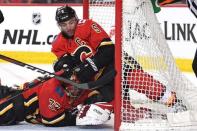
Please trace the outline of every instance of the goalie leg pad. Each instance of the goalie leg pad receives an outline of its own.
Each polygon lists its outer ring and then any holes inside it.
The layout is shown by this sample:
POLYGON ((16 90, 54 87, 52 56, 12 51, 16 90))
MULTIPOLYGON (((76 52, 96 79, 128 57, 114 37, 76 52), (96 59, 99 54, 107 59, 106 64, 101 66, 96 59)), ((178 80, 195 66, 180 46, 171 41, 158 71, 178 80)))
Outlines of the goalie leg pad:
POLYGON ((110 118, 111 111, 107 109, 105 109, 101 107, 96 104, 93 104, 89 105, 84 105, 80 110, 77 116, 76 121, 76 125, 100 125, 106 123, 110 118))

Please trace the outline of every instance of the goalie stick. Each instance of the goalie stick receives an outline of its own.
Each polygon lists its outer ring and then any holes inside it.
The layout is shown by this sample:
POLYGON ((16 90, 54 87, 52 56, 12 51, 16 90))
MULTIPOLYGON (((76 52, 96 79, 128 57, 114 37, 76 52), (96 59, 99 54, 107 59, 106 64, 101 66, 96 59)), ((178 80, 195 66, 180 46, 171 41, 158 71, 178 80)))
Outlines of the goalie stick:
POLYGON ((73 81, 59 76, 54 73, 49 72, 45 70, 39 68, 25 63, 14 59, 1 54, 0 55, 0 59, 4 60, 8 62, 12 63, 30 70, 35 71, 41 74, 45 75, 49 75, 51 77, 57 78, 56 79, 69 84, 72 85, 77 88, 82 89, 90 89, 92 90, 98 88, 112 80, 116 74, 116 71, 113 69, 102 76, 102 77, 95 81, 91 81, 87 83, 77 83, 73 81))

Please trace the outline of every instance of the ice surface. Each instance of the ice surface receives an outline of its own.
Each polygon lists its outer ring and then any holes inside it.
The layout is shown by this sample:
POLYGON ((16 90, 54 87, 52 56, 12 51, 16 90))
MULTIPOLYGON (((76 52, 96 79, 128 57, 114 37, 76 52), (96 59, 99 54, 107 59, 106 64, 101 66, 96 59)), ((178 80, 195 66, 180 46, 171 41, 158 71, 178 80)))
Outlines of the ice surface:
POLYGON ((37 130, 42 131, 56 131, 54 130, 59 131, 93 131, 97 130, 102 131, 112 131, 114 130, 112 125, 108 124, 97 126, 86 126, 80 127, 76 126, 62 127, 46 127, 42 125, 31 124, 24 122, 22 123, 17 125, 11 126, 2 126, 1 125, 0 130, 17 131, 33 131, 37 130))

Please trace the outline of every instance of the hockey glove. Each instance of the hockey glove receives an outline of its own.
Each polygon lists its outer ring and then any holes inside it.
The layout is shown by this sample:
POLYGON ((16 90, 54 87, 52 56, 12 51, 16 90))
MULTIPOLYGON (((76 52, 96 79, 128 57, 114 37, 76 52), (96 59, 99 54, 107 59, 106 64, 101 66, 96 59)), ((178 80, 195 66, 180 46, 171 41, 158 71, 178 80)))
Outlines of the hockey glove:
POLYGON ((64 56, 60 58, 56 63, 55 61, 54 67, 54 71, 57 72, 63 69, 64 71, 65 72, 61 75, 66 78, 70 78, 73 73, 73 68, 76 67, 75 61, 74 57, 73 57, 70 55, 64 55, 64 56))
POLYGON ((89 58, 87 58, 84 62, 75 68, 75 70, 74 70, 78 80, 83 83, 86 82, 90 81, 93 76, 98 72, 98 69, 93 59, 89 58))

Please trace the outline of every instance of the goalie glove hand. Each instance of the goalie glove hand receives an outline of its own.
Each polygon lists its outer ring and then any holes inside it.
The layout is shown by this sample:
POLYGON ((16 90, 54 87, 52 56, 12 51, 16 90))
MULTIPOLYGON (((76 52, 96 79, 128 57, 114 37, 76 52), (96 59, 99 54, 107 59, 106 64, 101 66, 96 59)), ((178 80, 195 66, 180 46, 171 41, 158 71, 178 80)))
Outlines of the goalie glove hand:
POLYGON ((75 75, 76 75, 78 80, 83 83, 86 82, 90 81, 93 76, 97 73, 99 69, 97 67, 93 59, 89 58, 88 57, 85 61, 74 69, 75 75))

